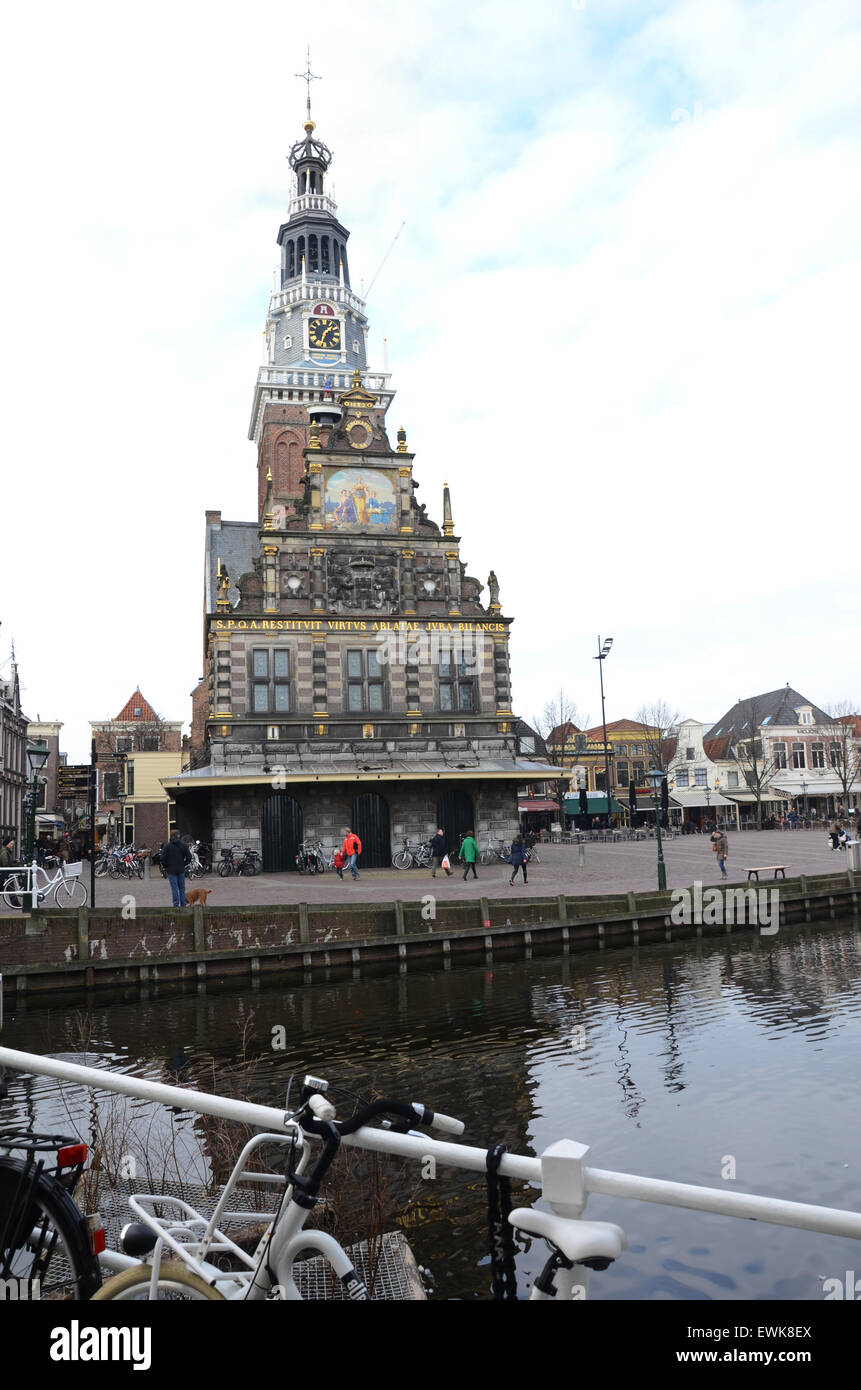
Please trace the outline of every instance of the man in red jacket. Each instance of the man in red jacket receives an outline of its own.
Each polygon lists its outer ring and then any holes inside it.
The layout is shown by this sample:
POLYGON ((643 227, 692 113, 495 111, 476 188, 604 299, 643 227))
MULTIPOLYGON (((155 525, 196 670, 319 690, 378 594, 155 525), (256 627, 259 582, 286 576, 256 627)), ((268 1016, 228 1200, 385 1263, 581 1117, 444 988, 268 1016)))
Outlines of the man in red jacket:
POLYGON ((362 851, 361 840, 347 827, 342 849, 346 860, 346 865, 350 870, 353 879, 357 880, 359 876, 356 860, 362 851))

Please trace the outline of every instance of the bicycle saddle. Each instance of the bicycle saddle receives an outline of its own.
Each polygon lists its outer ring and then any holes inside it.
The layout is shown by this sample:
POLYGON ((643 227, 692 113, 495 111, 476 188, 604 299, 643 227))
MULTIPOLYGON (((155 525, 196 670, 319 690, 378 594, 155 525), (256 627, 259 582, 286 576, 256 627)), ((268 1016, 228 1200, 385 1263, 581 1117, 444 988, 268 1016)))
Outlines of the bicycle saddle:
POLYGON ((561 1217, 532 1208, 518 1208, 510 1212, 508 1219, 513 1226, 527 1234, 544 1238, 568 1259, 575 1263, 580 1263, 586 1259, 597 1258, 615 1260, 627 1246, 627 1239, 623 1229, 611 1223, 585 1221, 561 1217))

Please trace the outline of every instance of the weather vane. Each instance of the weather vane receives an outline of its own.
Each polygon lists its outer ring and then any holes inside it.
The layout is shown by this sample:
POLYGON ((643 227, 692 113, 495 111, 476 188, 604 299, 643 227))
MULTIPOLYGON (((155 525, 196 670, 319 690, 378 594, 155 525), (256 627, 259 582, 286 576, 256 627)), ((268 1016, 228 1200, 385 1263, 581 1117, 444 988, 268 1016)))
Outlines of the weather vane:
POLYGON ((308 45, 306 59, 306 68, 304 72, 299 74, 294 75, 307 83, 307 118, 310 122, 311 116, 310 84, 312 80, 320 80, 320 76, 315 74, 311 71, 310 54, 310 45, 308 45))

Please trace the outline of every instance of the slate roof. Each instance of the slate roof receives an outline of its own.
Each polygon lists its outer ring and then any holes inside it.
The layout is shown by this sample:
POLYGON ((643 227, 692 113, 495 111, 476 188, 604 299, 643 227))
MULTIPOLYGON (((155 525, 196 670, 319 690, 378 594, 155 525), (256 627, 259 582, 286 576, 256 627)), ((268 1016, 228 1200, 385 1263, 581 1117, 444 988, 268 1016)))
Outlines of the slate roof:
POLYGON ((238 522, 222 521, 219 527, 207 523, 205 590, 205 611, 214 613, 218 596, 216 580, 219 557, 227 569, 231 582, 229 593, 231 607, 235 606, 239 599, 239 593, 236 586, 241 576, 253 570, 253 560, 260 550, 258 522, 238 522))
POLYGON ((749 697, 736 703, 703 738, 708 739, 723 737, 735 743, 743 734, 745 722, 749 722, 751 711, 755 712, 761 726, 800 726, 796 708, 804 706, 811 708, 814 724, 827 724, 832 722, 829 715, 792 688, 787 685, 777 690, 749 697))

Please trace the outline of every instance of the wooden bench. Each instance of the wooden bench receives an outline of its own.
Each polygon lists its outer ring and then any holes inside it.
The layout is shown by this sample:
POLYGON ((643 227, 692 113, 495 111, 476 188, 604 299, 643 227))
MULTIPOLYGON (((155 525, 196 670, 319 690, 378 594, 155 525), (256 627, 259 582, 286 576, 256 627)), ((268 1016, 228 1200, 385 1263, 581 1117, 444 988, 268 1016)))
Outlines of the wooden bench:
POLYGON ((759 874, 763 872, 768 872, 773 870, 773 877, 776 879, 779 873, 785 879, 785 866, 779 865, 772 865, 768 866, 761 866, 752 868, 748 868, 747 873, 749 882, 754 875, 759 882, 759 874))

